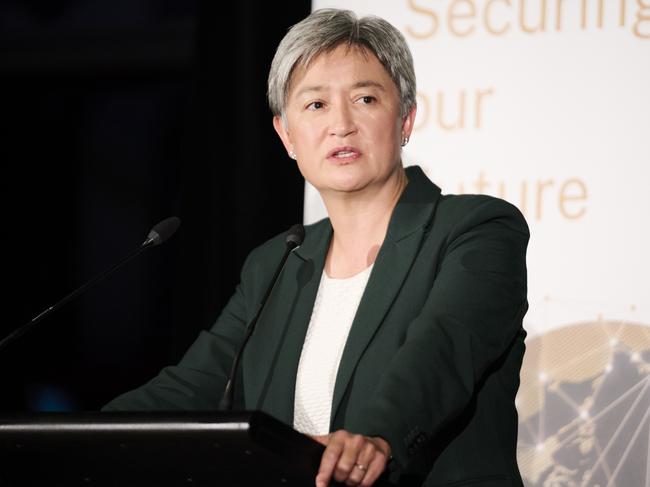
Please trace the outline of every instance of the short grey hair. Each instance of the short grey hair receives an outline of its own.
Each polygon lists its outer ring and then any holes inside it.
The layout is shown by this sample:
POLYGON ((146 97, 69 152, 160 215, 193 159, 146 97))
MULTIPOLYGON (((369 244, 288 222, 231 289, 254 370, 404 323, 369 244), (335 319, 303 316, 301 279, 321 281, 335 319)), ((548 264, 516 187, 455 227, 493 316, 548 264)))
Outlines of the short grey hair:
POLYGON ((384 19, 374 16, 358 18, 354 12, 348 10, 330 9, 319 9, 292 27, 279 44, 272 62, 268 79, 268 99, 270 108, 274 115, 284 118, 285 106, 293 72, 297 65, 307 66, 318 55, 332 51, 342 44, 346 44, 351 47, 358 47, 371 52, 376 56, 396 85, 400 98, 401 116, 406 116, 416 104, 416 84, 412 56, 404 37, 396 28, 384 19))

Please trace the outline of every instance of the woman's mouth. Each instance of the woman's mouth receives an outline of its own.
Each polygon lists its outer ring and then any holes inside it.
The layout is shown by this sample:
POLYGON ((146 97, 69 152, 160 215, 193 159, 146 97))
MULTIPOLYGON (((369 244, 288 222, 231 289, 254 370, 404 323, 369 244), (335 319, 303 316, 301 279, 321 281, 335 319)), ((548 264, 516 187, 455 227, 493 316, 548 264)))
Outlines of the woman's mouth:
POLYGON ((350 162, 359 158, 361 154, 359 150, 353 147, 339 147, 329 152, 327 158, 334 161, 338 163, 344 163, 350 162))

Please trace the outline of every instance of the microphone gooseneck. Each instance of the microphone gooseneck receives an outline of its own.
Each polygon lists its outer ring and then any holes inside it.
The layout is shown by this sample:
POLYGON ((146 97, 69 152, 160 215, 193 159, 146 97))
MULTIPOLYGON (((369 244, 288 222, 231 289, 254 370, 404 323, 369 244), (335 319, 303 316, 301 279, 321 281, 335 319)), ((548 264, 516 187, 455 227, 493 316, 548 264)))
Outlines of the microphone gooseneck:
POLYGON ((140 247, 118 263, 101 274, 95 277, 60 300, 40 313, 27 323, 16 329, 0 341, 0 351, 26 333, 39 322, 49 315, 88 290, 119 268, 150 247, 158 245, 164 242, 177 230, 180 224, 180 220, 176 217, 170 217, 155 225, 149 233, 147 238, 140 246, 140 247))
POLYGON ((223 411, 232 409, 234 393, 234 380, 238 366, 240 360, 244 349, 250 338, 260 315, 274 287, 290 253, 302 244, 305 236, 304 226, 301 224, 294 224, 288 231, 285 240, 286 247, 284 253, 280 262, 261 301, 256 313, 247 326, 243 340, 234 358, 222 398, 219 405, 219 409, 223 411))

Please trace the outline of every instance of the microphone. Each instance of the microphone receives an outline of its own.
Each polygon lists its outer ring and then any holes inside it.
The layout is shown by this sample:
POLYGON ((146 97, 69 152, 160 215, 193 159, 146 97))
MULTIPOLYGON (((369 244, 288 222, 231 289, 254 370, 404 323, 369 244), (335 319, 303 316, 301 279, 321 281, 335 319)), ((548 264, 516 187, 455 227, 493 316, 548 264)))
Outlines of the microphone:
POLYGON ((223 395, 219 405, 219 410, 225 411, 231 409, 233 401, 234 381, 235 376, 242 353, 254 330, 255 326, 283 268, 290 253, 302 244, 305 235, 305 231, 302 224, 294 224, 288 231, 285 240, 286 247, 282 258, 261 301, 256 313, 248 325, 245 334, 244 338, 234 358, 223 395))
POLYGON ((160 222, 153 227, 149 233, 146 240, 141 245, 141 247, 156 246, 162 244, 174 234, 180 225, 180 218, 172 216, 160 222))
POLYGON ((152 228, 144 242, 140 245, 138 249, 109 269, 75 290, 53 305, 43 311, 27 323, 18 328, 0 341, 0 351, 4 348, 27 332, 43 319, 89 289, 145 250, 151 247, 159 245, 163 243, 174 234, 180 224, 180 219, 176 217, 169 217, 156 225, 152 228))

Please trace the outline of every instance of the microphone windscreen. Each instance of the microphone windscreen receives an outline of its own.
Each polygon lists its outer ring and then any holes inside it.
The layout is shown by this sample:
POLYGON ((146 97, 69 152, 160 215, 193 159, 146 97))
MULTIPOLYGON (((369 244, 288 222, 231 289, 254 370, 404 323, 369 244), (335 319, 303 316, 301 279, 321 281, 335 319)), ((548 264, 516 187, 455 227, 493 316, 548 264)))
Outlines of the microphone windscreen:
POLYGON ((170 217, 155 225, 148 234, 147 240, 151 240, 153 245, 160 245, 174 234, 180 225, 180 219, 177 217, 170 217))
POLYGON ((289 230, 286 237, 285 241, 287 245, 292 248, 295 248, 301 245, 305 237, 305 233, 304 226, 299 223, 292 226, 289 230))

